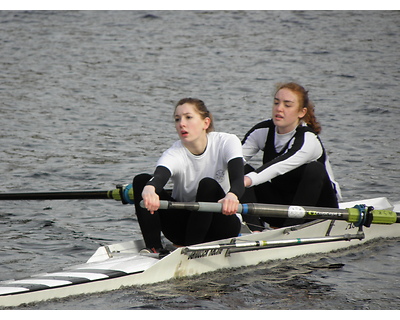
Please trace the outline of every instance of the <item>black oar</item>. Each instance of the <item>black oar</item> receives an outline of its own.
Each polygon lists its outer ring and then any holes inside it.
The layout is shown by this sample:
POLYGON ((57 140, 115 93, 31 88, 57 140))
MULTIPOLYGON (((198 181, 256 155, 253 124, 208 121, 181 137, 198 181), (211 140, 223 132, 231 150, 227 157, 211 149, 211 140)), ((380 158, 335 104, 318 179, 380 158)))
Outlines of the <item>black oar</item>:
POLYGON ((128 203, 133 204, 134 197, 133 192, 132 185, 131 184, 127 185, 117 185, 116 189, 108 190, 79 191, 51 192, 41 192, 7 193, 0 193, 0 200, 56 200, 79 199, 113 199, 118 201, 122 201, 122 203, 126 204, 128 203))
MULTIPOLYGON (((400 223, 400 214, 389 210, 376 210, 372 207, 368 207, 364 205, 358 205, 352 208, 343 209, 333 208, 312 207, 300 206, 295 206, 250 203, 239 205, 238 213, 267 217, 283 218, 306 219, 344 220, 357 226, 363 225, 368 227, 371 223, 376 224, 387 224, 400 223)), ((183 209, 192 211, 215 212, 222 212, 222 204, 218 203, 204 202, 179 202, 161 201, 160 209, 183 209)))

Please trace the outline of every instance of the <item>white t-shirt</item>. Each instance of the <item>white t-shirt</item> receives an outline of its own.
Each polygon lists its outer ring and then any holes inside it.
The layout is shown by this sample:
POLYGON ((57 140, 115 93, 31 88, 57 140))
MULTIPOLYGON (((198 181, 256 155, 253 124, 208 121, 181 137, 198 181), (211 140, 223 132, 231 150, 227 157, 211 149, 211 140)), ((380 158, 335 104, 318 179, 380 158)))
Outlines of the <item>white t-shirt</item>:
POLYGON ((220 132, 211 132, 207 134, 208 140, 206 149, 204 153, 200 155, 194 155, 184 146, 180 140, 176 141, 169 149, 165 151, 157 163, 157 166, 163 166, 170 170, 173 185, 172 197, 178 201, 188 202, 195 201, 196 194, 200 180, 206 177, 214 178, 221 186, 226 193, 230 190, 230 186, 227 166, 229 161, 236 158, 243 158, 241 142, 236 135, 220 132))

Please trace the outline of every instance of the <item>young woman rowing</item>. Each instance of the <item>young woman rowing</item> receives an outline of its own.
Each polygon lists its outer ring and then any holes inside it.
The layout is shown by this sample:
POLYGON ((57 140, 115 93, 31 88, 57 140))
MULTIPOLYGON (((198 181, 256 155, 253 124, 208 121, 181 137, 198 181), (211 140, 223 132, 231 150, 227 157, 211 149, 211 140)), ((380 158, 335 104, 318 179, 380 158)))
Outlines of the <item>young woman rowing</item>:
POLYGON ((201 100, 188 98, 179 101, 175 108, 174 117, 176 130, 180 139, 164 152, 158 162, 153 175, 141 174, 135 177, 133 181, 136 213, 147 248, 154 252, 158 252, 162 246, 160 233, 176 245, 189 245, 237 236, 240 232, 241 224, 236 214, 240 198, 244 192, 243 177, 244 173, 242 147, 239 139, 235 135, 219 132, 213 132, 213 117, 201 100), (160 199, 174 201, 209 201, 222 203, 222 213, 211 213, 184 211, 158 210, 160 205, 160 199), (170 178, 173 183, 172 196, 163 189, 170 178), (140 202, 143 198, 145 208, 140 208, 140 202))
MULTIPOLYGON (((274 204, 332 207, 338 207, 338 197, 340 200, 340 191, 339 186, 335 181, 328 158, 321 141, 318 136, 321 128, 314 114, 314 106, 308 97, 308 93, 301 85, 294 83, 285 83, 277 86, 272 109, 272 117, 255 125, 245 136, 242 142, 244 158, 248 162, 258 151, 263 150, 263 164, 255 170, 246 164, 244 181, 246 188, 245 198, 240 201, 274 204)), ((303 220, 283 219, 276 218, 260 220, 243 216, 253 230, 261 230, 264 226, 264 221, 275 227, 286 226, 304 222, 303 220)))

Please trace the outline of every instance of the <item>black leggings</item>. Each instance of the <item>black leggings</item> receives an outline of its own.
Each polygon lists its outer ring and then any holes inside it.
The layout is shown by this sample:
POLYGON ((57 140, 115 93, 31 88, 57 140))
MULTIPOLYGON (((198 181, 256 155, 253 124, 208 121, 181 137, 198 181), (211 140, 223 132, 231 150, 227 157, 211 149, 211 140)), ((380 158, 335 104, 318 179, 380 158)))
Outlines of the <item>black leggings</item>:
MULTIPOLYGON (((140 207, 141 196, 143 189, 152 176, 148 174, 140 174, 133 179, 133 187, 135 198, 135 207, 138 220, 147 248, 161 248, 162 246, 160 234, 163 233, 166 238, 176 245, 189 245, 228 238, 235 237, 239 234, 241 226, 240 221, 236 215, 226 216, 219 212, 215 213, 202 212, 182 210, 159 210, 152 215, 145 209, 140 207)), ((204 178, 199 184, 196 197, 196 201, 216 202, 225 197, 225 193, 217 181, 210 178, 204 178)), ((161 200, 176 201, 164 190, 158 194, 161 200)))
MULTIPOLYGON (((241 199, 241 203, 250 202, 255 202, 269 204, 295 205, 338 208, 338 204, 337 197, 325 168, 322 163, 316 161, 304 165, 283 175, 277 177, 268 182, 246 189, 246 193, 241 199)), ((308 220, 300 219, 268 218, 263 218, 260 220, 268 222, 272 227, 282 227, 306 222, 308 220)), ((252 217, 246 217, 244 214, 243 219, 248 223, 250 228, 259 231, 260 227, 251 226, 256 225, 260 226, 259 219, 252 217)), ((246 173, 254 170, 248 165, 245 169, 246 173)))

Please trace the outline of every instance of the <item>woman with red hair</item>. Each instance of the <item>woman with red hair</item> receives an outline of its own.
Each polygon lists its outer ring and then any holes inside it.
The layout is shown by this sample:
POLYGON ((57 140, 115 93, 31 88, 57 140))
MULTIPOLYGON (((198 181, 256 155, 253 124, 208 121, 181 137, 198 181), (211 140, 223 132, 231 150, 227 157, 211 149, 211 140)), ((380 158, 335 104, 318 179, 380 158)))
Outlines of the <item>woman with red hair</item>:
MULTIPOLYGON (((313 103, 309 100, 308 93, 300 84, 292 83, 279 84, 275 92, 272 110, 272 117, 257 124, 247 132, 242 142, 243 155, 247 163, 258 151, 263 150, 263 163, 259 168, 254 169, 246 163, 244 182, 246 189, 245 197, 241 201, 252 201, 260 203, 294 205, 329 207, 338 207, 338 199, 340 199, 340 189, 334 178, 326 152, 318 135, 322 129, 315 116, 313 103)), ((254 221, 254 218, 244 217, 252 230, 261 230, 266 222, 273 227, 286 226, 304 222, 304 220, 273 218, 254 221)))

